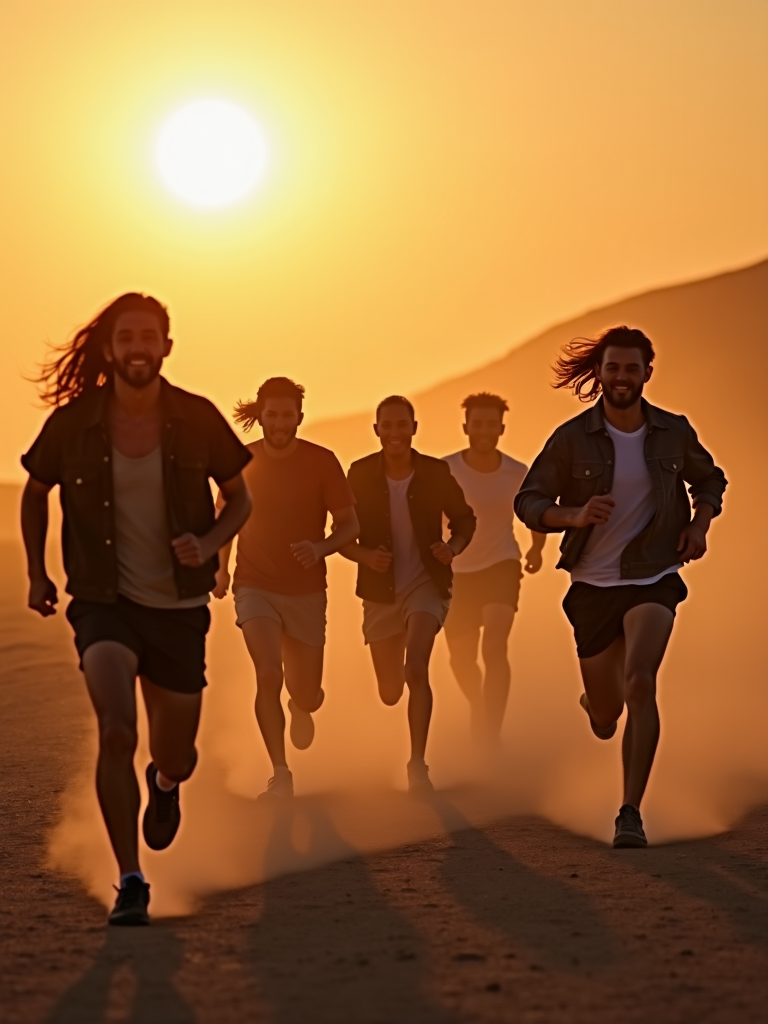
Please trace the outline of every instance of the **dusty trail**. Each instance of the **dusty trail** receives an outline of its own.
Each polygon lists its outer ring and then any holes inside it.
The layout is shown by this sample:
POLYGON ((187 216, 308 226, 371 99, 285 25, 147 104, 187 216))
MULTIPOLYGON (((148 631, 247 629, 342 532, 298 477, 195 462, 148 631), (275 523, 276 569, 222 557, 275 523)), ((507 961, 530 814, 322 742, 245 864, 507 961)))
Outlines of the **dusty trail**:
MULTIPOLYGON (((2 1020, 8 1024, 88 1024, 100 1021, 152 1024, 264 1022, 412 1022, 419 1024, 497 1021, 585 1022, 763 1022, 768 1001, 768 806, 754 811, 730 832, 717 837, 621 854, 530 815, 508 816, 479 828, 466 829, 461 790, 447 790, 434 806, 445 832, 417 842, 360 857, 336 829, 327 798, 301 797, 293 810, 263 819, 266 860, 289 856, 294 873, 206 899, 192 917, 159 919, 150 930, 105 930, 103 907, 77 884, 46 868, 46 839, 60 812, 60 793, 90 758, 90 719, 83 692, 59 656, 70 642, 65 623, 22 617, 17 600, 0 596, 3 653, 1 795, 4 825, 2 848, 2 1020), (317 868, 318 852, 331 849, 339 859, 317 868)), ((244 815, 252 803, 241 797, 244 815)))

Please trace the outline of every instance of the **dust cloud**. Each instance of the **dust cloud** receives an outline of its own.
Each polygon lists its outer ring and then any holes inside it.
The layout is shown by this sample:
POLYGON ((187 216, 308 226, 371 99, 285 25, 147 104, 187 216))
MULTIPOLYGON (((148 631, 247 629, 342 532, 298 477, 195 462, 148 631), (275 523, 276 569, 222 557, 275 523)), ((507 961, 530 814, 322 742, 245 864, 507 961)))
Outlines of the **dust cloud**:
MULTIPOLYGON (((414 802, 404 793, 407 734, 404 703, 389 709, 378 702, 369 655, 362 642, 360 604, 354 596, 354 566, 334 555, 329 561, 329 626, 325 676, 326 702, 316 717, 317 737, 309 751, 289 753, 298 795, 290 809, 275 811, 254 801, 271 772, 253 715, 254 673, 234 619, 231 597, 215 605, 198 770, 183 792, 183 824, 173 848, 159 855, 143 851, 143 864, 153 887, 153 910, 159 914, 187 914, 207 892, 241 886, 361 851, 402 844, 508 814, 537 813, 570 830, 606 841, 621 797, 620 736, 605 744, 594 739, 578 703, 580 684, 571 631, 559 606, 569 581, 554 569, 556 540, 549 539, 543 571, 525 581, 511 642, 513 685, 504 731, 505 755, 492 765, 471 744, 466 708, 451 675, 443 636, 438 639, 432 666, 435 709, 427 760, 442 798, 434 804, 414 802)), ((754 509, 765 507, 765 477, 755 472, 765 450, 765 412, 756 412, 736 381, 725 386, 719 365, 733 338, 738 341, 741 365, 757 365, 765 332, 768 263, 742 272, 643 296, 554 329, 493 365, 415 398, 422 425, 419 448, 441 455, 461 447, 458 403, 467 392, 487 387, 509 396, 513 406, 505 439, 508 452, 529 461, 558 422, 581 411, 575 401, 548 388, 549 364, 561 341, 620 321, 641 325, 655 341, 660 357, 648 397, 659 405, 686 412, 730 478, 724 517, 714 522, 707 558, 683 571, 691 596, 679 608, 677 625, 660 675, 661 742, 643 810, 648 833, 656 844, 725 830, 750 806, 768 797, 768 764, 764 732, 768 711, 763 654, 765 553, 754 526, 754 509)), ((74 780, 64 796, 62 817, 50 840, 50 866, 77 876, 106 906, 111 903, 115 871, 89 773, 74 780)), ((303 435, 335 448, 345 463, 373 446, 368 416, 306 429, 303 435)), ((140 778, 148 758, 144 726, 136 764, 140 778)))

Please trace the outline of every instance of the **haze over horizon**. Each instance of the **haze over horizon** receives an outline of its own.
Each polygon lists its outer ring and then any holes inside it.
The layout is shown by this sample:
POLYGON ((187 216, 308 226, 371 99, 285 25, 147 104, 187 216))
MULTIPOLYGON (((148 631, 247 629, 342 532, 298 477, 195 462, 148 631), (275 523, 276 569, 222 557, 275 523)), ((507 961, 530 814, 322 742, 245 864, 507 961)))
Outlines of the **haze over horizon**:
POLYGON ((501 2, 434 0, 405 4, 327 0, 246 3, 155 0, 150 24, 129 0, 35 0, 0 5, 4 104, 0 125, 11 159, 2 164, 5 314, 2 328, 5 428, 0 443, 0 480, 21 480, 18 459, 43 422, 28 375, 45 353, 45 342, 60 343, 122 290, 149 290, 169 305, 177 348, 166 369, 172 381, 209 395, 225 411, 267 376, 286 373, 306 385, 308 421, 337 417, 372 405, 383 392, 421 390, 495 358, 549 326, 627 296, 745 266, 768 253, 768 140, 766 132, 768 5, 736 0, 501 2), (201 95, 227 98, 251 112, 265 131, 272 157, 262 186, 241 202, 215 211, 192 208, 164 189, 152 161, 157 132, 170 113, 201 95))

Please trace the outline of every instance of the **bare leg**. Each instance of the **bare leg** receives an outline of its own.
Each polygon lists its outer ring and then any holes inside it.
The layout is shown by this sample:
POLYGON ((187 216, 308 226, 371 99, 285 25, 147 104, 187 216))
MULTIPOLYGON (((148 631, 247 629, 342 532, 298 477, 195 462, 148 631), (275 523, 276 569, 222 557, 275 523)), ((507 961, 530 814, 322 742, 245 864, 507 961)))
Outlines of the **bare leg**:
POLYGON ((87 647, 82 660, 87 689, 98 719, 99 745, 96 775, 97 795, 110 840, 121 874, 139 871, 138 846, 138 819, 140 807, 140 794, 133 763, 137 742, 135 687, 138 659, 130 649, 115 641, 102 641, 87 647))
POLYGON ((604 651, 590 658, 580 659, 580 667, 591 716, 595 724, 602 729, 606 729, 619 719, 623 711, 624 697, 625 639, 621 635, 604 651))
POLYGON ((480 627, 457 633, 446 631, 446 639, 449 650, 451 668, 460 689, 470 704, 471 725, 473 737, 479 741, 483 738, 483 682, 482 671, 478 661, 478 653, 480 638, 480 627))
POLYGON ((485 680, 483 690, 485 721, 488 738, 499 741, 510 689, 511 673, 508 652, 508 642, 515 615, 515 609, 508 605, 495 603, 484 606, 482 610, 483 620, 482 654, 485 667, 485 680))
POLYGON ((406 631, 379 641, 369 643, 374 669, 377 679, 380 697, 383 703, 389 706, 397 704, 402 696, 405 684, 405 669, 406 631))
POLYGON ((659 717, 656 701, 656 678, 674 625, 674 613, 660 604, 648 603, 631 608, 623 618, 626 643, 625 682, 625 696, 628 714, 628 719, 623 748, 624 768, 624 802, 639 808, 651 770, 660 733, 659 717))
POLYGON ((142 676, 140 681, 147 710, 149 726, 149 742, 152 759, 163 783, 180 783, 189 778, 194 770, 197 758, 195 743, 199 723, 202 700, 202 692, 191 694, 180 693, 163 688, 142 676))
POLYGON ((432 615, 425 612, 414 612, 407 620, 405 663, 405 680, 409 690, 408 715, 411 743, 411 761, 423 761, 425 752, 433 704, 433 697, 429 680, 429 663, 436 635, 439 629, 439 621, 432 615))
POLYGON ((324 648, 310 645, 284 634, 282 638, 282 655, 284 668, 285 684, 292 701, 302 710, 309 713, 317 711, 323 703, 325 695, 322 689, 322 681, 324 648))
POLYGON ((283 682, 282 649, 282 628, 280 623, 267 617, 258 617, 244 621, 242 628, 247 647, 256 670, 257 688, 255 707, 257 721, 274 768, 287 766, 285 751, 285 718, 280 698, 283 682))

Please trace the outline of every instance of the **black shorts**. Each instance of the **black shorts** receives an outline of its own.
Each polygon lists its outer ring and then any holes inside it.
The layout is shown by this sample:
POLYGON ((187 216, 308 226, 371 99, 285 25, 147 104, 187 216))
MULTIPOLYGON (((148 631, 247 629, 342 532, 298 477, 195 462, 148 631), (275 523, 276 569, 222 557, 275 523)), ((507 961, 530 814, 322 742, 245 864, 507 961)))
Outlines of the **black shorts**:
POLYGON ((573 583, 564 598, 563 608, 574 630, 578 658, 589 658, 601 653, 618 637, 623 635, 623 620, 626 613, 632 608, 645 603, 656 603, 668 608, 675 615, 677 605, 687 597, 688 589, 677 572, 665 575, 654 584, 635 584, 601 587, 582 582, 573 583))
POLYGON ((75 643, 80 659, 80 668, 85 650, 93 644, 102 641, 114 641, 130 648, 138 657, 138 673, 160 687, 180 693, 196 694, 206 686, 205 671, 205 650, 206 636, 210 623, 210 612, 207 605, 177 609, 159 609, 141 605, 121 595, 115 603, 107 604, 73 598, 65 614, 75 632, 75 643))
POLYGON ((455 635, 480 628, 483 623, 482 608, 489 604, 501 604, 510 606, 513 611, 517 611, 522 576, 521 561, 509 559, 496 563, 485 569, 474 572, 454 573, 451 605, 445 624, 446 633, 455 635))

